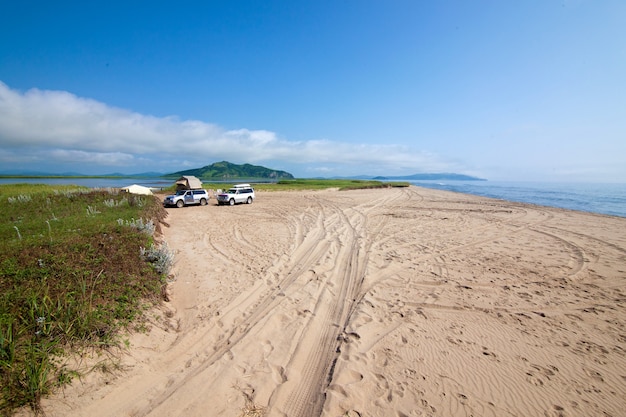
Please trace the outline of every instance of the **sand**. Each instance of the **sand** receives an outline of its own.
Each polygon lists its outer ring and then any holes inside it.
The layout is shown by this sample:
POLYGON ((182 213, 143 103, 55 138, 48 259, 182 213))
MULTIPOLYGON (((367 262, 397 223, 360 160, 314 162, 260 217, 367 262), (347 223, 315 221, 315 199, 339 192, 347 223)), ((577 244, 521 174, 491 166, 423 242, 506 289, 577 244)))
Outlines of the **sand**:
POLYGON ((626 219, 508 202, 415 187, 385 190, 286 192, 260 192, 252 205, 191 207, 170 210, 163 238, 176 253, 175 280, 169 286, 170 301, 153 312, 146 332, 129 336, 129 348, 114 355, 117 367, 106 363, 42 403, 46 416, 496 416, 618 416, 626 414, 626 219))

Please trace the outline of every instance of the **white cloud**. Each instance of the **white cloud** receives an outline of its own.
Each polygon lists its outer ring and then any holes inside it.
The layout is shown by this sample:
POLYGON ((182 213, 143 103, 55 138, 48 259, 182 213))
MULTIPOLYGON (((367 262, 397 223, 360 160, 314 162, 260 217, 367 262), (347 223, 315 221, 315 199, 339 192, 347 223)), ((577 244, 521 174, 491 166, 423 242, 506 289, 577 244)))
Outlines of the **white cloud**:
POLYGON ((105 153, 101 152, 89 152, 77 150, 70 150, 54 149, 47 156, 54 160, 70 164, 73 163, 90 164, 94 164, 106 166, 126 166, 136 161, 136 158, 131 154, 116 152, 105 153))
POLYGON ((94 100, 81 98, 67 92, 32 89, 24 93, 11 89, 0 81, 0 147, 4 149, 0 159, 12 162, 45 159, 50 163, 91 165, 104 167, 143 166, 157 171, 170 172, 185 167, 199 167, 218 160, 226 160, 237 163, 261 163, 265 161, 282 161, 287 165, 305 164, 309 170, 318 165, 335 172, 341 167, 374 174, 412 173, 422 171, 449 171, 453 166, 436 155, 393 144, 356 144, 325 140, 291 141, 279 137, 272 131, 243 129, 226 130, 216 125, 196 120, 180 120, 174 116, 161 118, 112 107, 94 100))

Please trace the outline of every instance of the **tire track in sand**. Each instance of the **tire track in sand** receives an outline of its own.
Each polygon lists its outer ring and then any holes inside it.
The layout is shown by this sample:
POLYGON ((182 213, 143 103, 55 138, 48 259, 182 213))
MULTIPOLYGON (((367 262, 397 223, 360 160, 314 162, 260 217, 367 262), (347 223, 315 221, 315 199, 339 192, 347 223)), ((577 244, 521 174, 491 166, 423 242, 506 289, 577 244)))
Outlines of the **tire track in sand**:
POLYGON ((349 312, 354 302, 362 281, 367 252, 363 246, 363 240, 359 239, 360 225, 354 226, 339 207, 325 203, 324 210, 331 212, 324 215, 328 223, 327 232, 323 239, 336 247, 334 256, 326 261, 334 264, 326 280, 339 287, 337 291, 325 290, 321 293, 320 301, 305 330, 291 359, 291 368, 304 364, 299 380, 292 386, 286 384, 277 391, 272 401, 275 405, 284 410, 285 415, 297 417, 304 416, 319 416, 323 408, 325 395, 324 391, 332 377, 332 370, 338 346, 338 339, 345 326, 349 312))
MULTIPOLYGON (((299 288, 298 278, 307 278, 307 273, 321 267, 332 269, 325 280, 328 287, 324 288, 317 303, 319 310, 310 316, 316 319, 311 321, 301 333, 303 339, 297 342, 300 349, 310 346, 309 340, 319 341, 308 359, 304 360, 305 368, 302 372, 306 376, 290 396, 294 401, 287 401, 289 407, 288 416, 309 415, 312 409, 321 410, 324 397, 319 395, 326 385, 337 347, 337 339, 344 326, 350 305, 344 305, 344 301, 355 298, 355 277, 361 276, 364 263, 357 258, 368 251, 359 249, 355 239, 357 235, 349 220, 339 207, 311 198, 303 216, 309 216, 310 229, 304 230, 299 226, 294 230, 295 248, 281 270, 271 273, 278 277, 271 289, 259 284, 247 293, 242 295, 221 312, 219 321, 223 333, 202 361, 197 359, 193 369, 185 371, 183 376, 175 380, 170 380, 166 389, 138 411, 134 415, 146 415, 155 410, 195 378, 217 362, 248 336, 253 328, 263 321, 293 292, 299 288), (339 282, 339 292, 331 290, 339 282), (297 283, 295 290, 291 291, 291 287, 297 283), (311 213, 317 213, 313 219, 311 213), (343 238, 350 235, 348 241, 343 238), (311 408, 310 403, 316 404, 311 408)), ((186 350, 202 351, 203 337, 197 337, 192 345, 186 345, 186 350)), ((273 282, 271 277, 258 282, 273 282)), ((280 392, 289 392, 290 384, 280 392)), ((264 330, 255 329, 255 335, 264 330)), ((297 357, 292 363, 301 363, 297 357)), ((365 219, 361 214, 354 218, 365 219)), ((299 221, 300 226, 305 222, 299 221)))
POLYGON ((371 246, 386 224, 384 218, 379 217, 376 223, 370 226, 368 213, 375 211, 398 200, 406 201, 410 196, 405 192, 399 192, 392 198, 374 199, 366 203, 345 210, 332 201, 324 201, 322 206, 328 213, 324 216, 328 224, 325 239, 337 245, 337 251, 330 261, 334 264, 327 278, 328 288, 339 286, 338 291, 323 291, 317 304, 322 307, 316 310, 297 344, 299 348, 291 358, 290 364, 304 364, 300 373, 301 377, 293 387, 289 387, 288 394, 281 391, 288 391, 280 386, 270 404, 282 410, 286 416, 304 417, 321 415, 326 397, 326 391, 332 382, 335 363, 339 355, 344 333, 358 304, 362 299, 362 287, 371 246))
POLYGON ((140 409, 134 411, 134 415, 139 416, 148 415, 165 403, 187 385, 192 384, 195 378, 222 358, 247 336, 252 328, 262 321, 285 300, 284 294, 297 280, 317 264, 327 251, 327 245, 323 244, 325 232, 322 213, 319 209, 314 226, 306 233, 298 229, 294 237, 302 241, 295 248, 289 261, 277 274, 281 279, 269 290, 261 284, 272 279, 262 280, 250 291, 242 295, 221 312, 219 321, 222 331, 216 343, 211 348, 202 348, 205 338, 197 337, 192 345, 186 345, 184 349, 198 352, 209 351, 203 359, 197 361, 193 369, 185 371, 183 376, 176 380, 168 382, 166 389, 158 395, 152 395, 148 403, 140 409))

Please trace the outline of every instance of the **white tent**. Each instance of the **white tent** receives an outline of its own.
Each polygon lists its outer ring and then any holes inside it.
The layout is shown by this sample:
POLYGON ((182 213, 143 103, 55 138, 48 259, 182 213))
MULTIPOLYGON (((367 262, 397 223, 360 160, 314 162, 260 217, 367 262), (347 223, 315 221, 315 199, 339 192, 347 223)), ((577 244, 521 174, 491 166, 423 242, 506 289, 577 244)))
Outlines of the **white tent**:
POLYGON ((133 194, 148 195, 153 195, 153 194, 150 188, 143 186, 135 184, 129 186, 121 188, 121 191, 133 194))

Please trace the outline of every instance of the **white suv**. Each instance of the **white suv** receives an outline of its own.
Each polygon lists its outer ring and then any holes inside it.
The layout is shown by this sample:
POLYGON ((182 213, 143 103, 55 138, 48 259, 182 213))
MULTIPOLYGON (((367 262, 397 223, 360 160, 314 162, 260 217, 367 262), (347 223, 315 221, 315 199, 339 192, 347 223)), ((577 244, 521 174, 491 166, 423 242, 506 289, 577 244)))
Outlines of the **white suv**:
POLYGON ((209 193, 204 189, 194 189, 192 190, 178 190, 175 195, 170 195, 166 197, 163 202, 164 206, 175 206, 179 208, 188 205, 194 205, 198 204, 203 206, 207 204, 209 199, 209 193))
POLYGON ((226 191, 218 194, 216 198, 219 205, 227 204, 232 205, 239 203, 244 203, 251 204, 255 198, 255 193, 253 188, 248 184, 238 184, 226 191))

